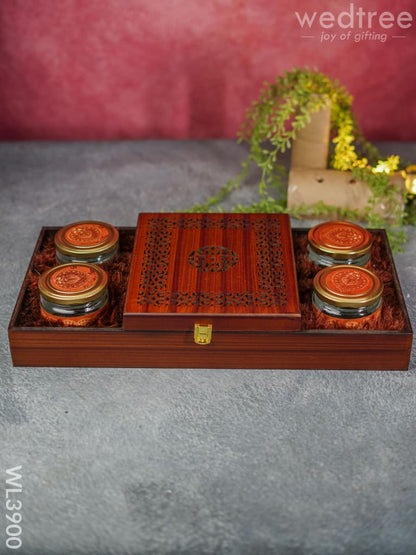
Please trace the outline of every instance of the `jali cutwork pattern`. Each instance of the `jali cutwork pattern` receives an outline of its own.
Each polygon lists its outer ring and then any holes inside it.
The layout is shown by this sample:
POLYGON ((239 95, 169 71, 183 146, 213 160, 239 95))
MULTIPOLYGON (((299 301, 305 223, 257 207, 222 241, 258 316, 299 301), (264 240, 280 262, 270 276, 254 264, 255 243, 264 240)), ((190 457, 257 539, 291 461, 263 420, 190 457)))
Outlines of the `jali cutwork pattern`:
MULTIPOLYGON (((204 306, 250 306, 254 304, 265 306, 285 306, 287 302, 287 294, 280 225, 278 221, 268 219, 267 215, 253 219, 244 214, 236 214, 231 218, 224 217, 206 218, 187 216, 186 218, 170 219, 163 216, 150 218, 148 222, 145 251, 138 289, 137 303, 158 306, 168 305, 181 306, 195 305, 204 306), (256 239, 256 266, 258 291, 225 292, 209 291, 190 292, 186 291, 170 291, 167 287, 172 237, 173 231, 177 229, 253 229, 256 239)), ((197 249, 189 254, 188 262, 201 271, 226 271, 239 262, 237 254, 226 247, 214 245, 197 249), (205 254, 212 254, 219 264, 215 269, 201 257, 201 252, 205 254)))

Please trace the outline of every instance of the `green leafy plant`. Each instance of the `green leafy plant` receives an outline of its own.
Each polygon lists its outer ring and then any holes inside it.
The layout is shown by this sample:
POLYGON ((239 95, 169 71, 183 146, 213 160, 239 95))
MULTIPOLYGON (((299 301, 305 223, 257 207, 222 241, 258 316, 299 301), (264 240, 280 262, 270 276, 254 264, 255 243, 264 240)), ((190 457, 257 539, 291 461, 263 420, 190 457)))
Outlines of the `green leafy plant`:
POLYGON ((215 196, 192 208, 196 212, 211 211, 244 182, 252 165, 256 165, 261 171, 258 190, 259 200, 249 206, 238 205, 233 210, 239 212, 285 212, 297 217, 313 214, 318 215, 332 214, 343 218, 365 220, 370 227, 382 227, 387 230, 393 249, 399 251, 406 238, 402 227, 405 220, 405 192, 402 198, 390 183, 388 173, 398 169, 401 160, 395 155, 384 161, 376 148, 365 140, 353 113, 352 106, 353 98, 338 82, 315 70, 297 68, 278 77, 273 84, 265 84, 258 98, 247 111, 245 119, 238 134, 238 141, 249 143, 248 159, 243 162, 240 174, 228 181, 215 196), (286 173, 285 167, 278 163, 278 156, 290 149, 300 130, 310 122, 312 114, 327 106, 329 101, 331 106, 330 152, 328 166, 339 171, 351 171, 354 179, 366 182, 371 192, 368 204, 364 212, 345 210, 319 202, 314 207, 306 206, 289 209, 287 205, 287 194, 284 177, 286 173), (393 208, 393 219, 388 222, 384 221, 376 211, 377 203, 387 198, 393 208))

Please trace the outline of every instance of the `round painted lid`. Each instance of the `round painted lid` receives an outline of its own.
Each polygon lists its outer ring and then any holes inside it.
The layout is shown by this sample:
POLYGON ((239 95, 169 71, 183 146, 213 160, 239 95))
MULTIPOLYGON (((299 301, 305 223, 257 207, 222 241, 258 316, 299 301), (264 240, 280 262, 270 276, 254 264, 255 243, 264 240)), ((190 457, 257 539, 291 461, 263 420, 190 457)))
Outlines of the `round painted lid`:
POLYGON ((372 245, 373 239, 370 233, 364 228, 354 223, 345 221, 331 221, 324 222, 315 226, 309 230, 308 235, 309 244, 314 251, 320 254, 328 255, 334 258, 342 260, 360 256, 368 253, 372 245))
POLYGON ((313 284, 315 292, 321 300, 335 306, 347 308, 357 308, 372 305, 380 299, 383 291, 383 285, 378 277, 372 272, 359 266, 351 265, 338 265, 325 268, 319 271, 314 278, 313 284))
POLYGON ((63 305, 83 304, 94 300, 98 298, 103 294, 107 287, 108 279, 106 272, 99 267, 91 264, 81 263, 70 263, 57 266, 44 272, 40 277, 38 283, 39 291, 43 298, 50 302, 63 305))
POLYGON ((114 249, 119 241, 119 234, 117 229, 111 225, 104 222, 96 221, 82 221, 70 224, 58 230, 55 236, 55 244, 58 251, 63 254, 70 255, 76 255, 82 258, 83 256, 87 257, 104 254, 114 249))

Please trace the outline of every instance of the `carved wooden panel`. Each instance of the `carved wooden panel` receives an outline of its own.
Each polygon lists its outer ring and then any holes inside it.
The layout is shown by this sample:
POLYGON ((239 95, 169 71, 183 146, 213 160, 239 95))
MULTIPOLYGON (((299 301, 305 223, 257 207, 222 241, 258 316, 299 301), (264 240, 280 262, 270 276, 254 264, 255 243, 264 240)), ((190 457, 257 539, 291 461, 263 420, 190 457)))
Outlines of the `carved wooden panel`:
POLYGON ((174 314, 248 315, 284 317, 299 320, 299 306, 293 256, 292 241, 288 216, 279 214, 140 214, 125 310, 125 324, 133 315, 174 314))

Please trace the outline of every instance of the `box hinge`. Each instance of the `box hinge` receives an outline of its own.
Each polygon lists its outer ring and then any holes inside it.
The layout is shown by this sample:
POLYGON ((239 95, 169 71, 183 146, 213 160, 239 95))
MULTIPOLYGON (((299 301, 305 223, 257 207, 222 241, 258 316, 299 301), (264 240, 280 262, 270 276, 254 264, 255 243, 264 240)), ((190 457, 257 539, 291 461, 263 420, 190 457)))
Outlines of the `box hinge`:
POLYGON ((212 337, 212 324, 194 324, 194 340, 196 344, 202 345, 206 345, 210 344, 212 337))

